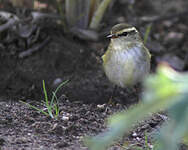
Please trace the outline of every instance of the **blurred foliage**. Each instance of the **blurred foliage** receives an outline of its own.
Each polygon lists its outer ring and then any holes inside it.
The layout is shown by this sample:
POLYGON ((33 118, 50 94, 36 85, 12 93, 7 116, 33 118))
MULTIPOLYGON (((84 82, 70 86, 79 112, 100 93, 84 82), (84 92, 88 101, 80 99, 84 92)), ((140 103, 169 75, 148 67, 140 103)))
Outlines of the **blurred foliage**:
POLYGON ((7 0, 11 3, 13 3, 11 4, 15 7, 22 7, 33 8, 34 4, 34 0, 7 0))
POLYGON ((66 19, 69 25, 72 26, 76 26, 76 27, 85 29, 86 28, 89 26, 92 29, 96 29, 99 27, 99 23, 100 23, 104 15, 104 13, 112 0, 65 0, 65 13, 66 19))
POLYGON ((87 28, 88 24, 89 15, 90 11, 90 0, 65 0, 65 10, 66 20, 68 24, 68 25, 73 26, 77 26, 79 28, 83 28, 83 29, 87 28))
POLYGON ((5 2, 7 2, 11 3, 13 7, 25 8, 34 9, 49 9, 54 11, 55 10, 65 19, 63 25, 66 22, 69 27, 74 27, 82 29, 86 29, 88 28, 93 29, 97 29, 103 17, 105 12, 109 5, 112 0, 8 0, 5 2))
MULTIPOLYGON (((102 0, 100 4, 96 10, 96 11, 92 17, 89 27, 92 29, 97 29, 98 28, 103 16, 104 16, 105 11, 109 5, 111 1, 112 0, 102 0)), ((93 4, 96 6, 96 5, 94 2, 93 4)))
POLYGON ((187 101, 188 93, 188 73, 179 73, 175 71, 165 64, 161 64, 158 68, 156 74, 151 75, 146 79, 144 83, 145 91, 143 97, 143 101, 136 105, 125 111, 112 116, 108 120, 108 130, 105 132, 98 135, 94 137, 85 137, 85 143, 89 148, 91 150, 104 150, 111 145, 115 143, 120 138, 131 130, 138 121, 145 119, 150 115, 157 112, 166 110, 170 119, 169 121, 162 126, 160 132, 156 136, 157 144, 153 145, 155 150, 176 150, 183 137, 184 137, 184 142, 187 141, 186 136, 188 132, 188 99, 187 101))

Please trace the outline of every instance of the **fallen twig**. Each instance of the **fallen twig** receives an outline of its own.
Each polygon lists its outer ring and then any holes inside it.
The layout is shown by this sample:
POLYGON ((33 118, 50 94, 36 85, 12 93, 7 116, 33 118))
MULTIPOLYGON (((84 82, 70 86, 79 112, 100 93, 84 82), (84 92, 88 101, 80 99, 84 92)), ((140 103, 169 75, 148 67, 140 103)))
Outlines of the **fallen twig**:
POLYGON ((48 38, 46 39, 42 42, 43 43, 37 44, 31 48, 30 48, 27 50, 19 53, 18 57, 21 58, 23 58, 29 56, 33 53, 44 47, 49 41, 50 39, 50 37, 46 37, 48 38))

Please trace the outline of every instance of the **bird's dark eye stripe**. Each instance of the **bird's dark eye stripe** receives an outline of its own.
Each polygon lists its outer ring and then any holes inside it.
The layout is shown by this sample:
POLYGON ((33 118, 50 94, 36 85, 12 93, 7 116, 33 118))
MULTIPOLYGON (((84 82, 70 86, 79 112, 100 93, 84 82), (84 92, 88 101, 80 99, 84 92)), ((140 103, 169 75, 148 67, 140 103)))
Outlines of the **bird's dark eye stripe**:
POLYGON ((117 35, 120 36, 127 36, 128 34, 128 32, 124 32, 122 33, 117 35))
POLYGON ((133 30, 129 32, 129 34, 133 34, 136 33, 136 30, 133 30))
POLYGON ((134 30, 128 32, 124 32, 120 34, 117 35, 119 36, 127 36, 129 34, 133 34, 137 32, 134 30))

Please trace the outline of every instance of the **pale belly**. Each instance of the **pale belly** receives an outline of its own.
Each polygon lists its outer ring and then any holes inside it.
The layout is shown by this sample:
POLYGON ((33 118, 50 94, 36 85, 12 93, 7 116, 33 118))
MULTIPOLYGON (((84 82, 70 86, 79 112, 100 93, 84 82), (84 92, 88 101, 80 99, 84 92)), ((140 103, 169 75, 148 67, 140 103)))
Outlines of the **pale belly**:
POLYGON ((150 68, 150 56, 140 51, 140 49, 135 47, 136 48, 133 48, 128 51, 114 51, 112 56, 111 54, 107 62, 105 63, 104 68, 106 75, 112 83, 113 83, 121 87, 125 87, 128 86, 133 85, 138 82, 142 80, 149 72, 150 68))

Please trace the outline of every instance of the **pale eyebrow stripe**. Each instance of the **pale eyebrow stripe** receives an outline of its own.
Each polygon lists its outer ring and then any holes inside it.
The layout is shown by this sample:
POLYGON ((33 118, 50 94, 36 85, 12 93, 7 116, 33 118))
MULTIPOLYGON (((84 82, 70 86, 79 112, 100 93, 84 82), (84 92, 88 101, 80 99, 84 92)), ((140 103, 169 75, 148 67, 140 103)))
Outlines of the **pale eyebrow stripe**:
POLYGON ((136 28, 135 27, 131 27, 131 28, 124 29, 123 32, 129 32, 133 31, 137 32, 136 28))
POLYGON ((116 34, 119 36, 127 36, 129 34, 133 33, 137 33, 137 30, 135 29, 131 29, 133 30, 123 30, 123 32, 121 33, 116 34), (126 33, 126 34, 125 35, 125 33, 126 33))

